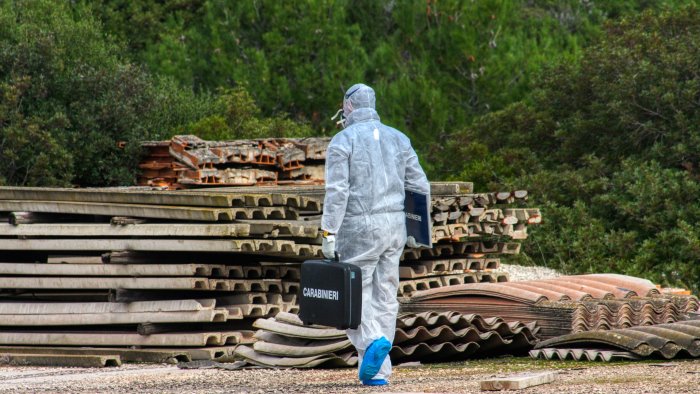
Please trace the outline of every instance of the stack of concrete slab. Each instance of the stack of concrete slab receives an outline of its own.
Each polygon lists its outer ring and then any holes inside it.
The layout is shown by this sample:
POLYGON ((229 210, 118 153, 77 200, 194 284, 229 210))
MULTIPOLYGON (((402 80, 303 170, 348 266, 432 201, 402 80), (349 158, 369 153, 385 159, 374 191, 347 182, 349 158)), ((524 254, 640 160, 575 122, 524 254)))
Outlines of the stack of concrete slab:
POLYGON ((272 316, 283 311, 296 313, 300 260, 320 257, 318 226, 321 203, 313 198, 281 194, 241 194, 198 192, 185 194, 137 189, 70 189, 0 188, 0 330, 0 346, 18 347, 31 346, 34 353, 56 352, 48 347, 91 347, 80 354, 115 356, 117 360, 184 360, 229 357, 236 344, 253 342, 251 323, 254 318, 272 316), (138 354, 129 353, 131 347, 140 347, 138 354))
POLYGON ((192 135, 180 135, 174 137, 169 141, 149 141, 142 144, 147 154, 140 164, 142 172, 138 184, 144 186, 165 186, 176 189, 197 186, 233 185, 237 186, 275 184, 317 184, 323 182, 325 153, 330 138, 309 138, 299 139, 281 138, 223 141, 206 141, 192 135))

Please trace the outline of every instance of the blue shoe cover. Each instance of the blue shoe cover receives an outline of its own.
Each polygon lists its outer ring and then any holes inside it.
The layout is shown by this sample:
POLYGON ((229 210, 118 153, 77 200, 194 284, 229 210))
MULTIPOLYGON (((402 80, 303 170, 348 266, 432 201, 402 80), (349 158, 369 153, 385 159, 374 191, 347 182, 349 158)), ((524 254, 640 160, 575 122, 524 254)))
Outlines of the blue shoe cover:
POLYGON ((366 380, 362 381, 362 384, 366 386, 381 386, 388 385, 388 381, 384 379, 369 379, 371 380, 366 380))
POLYGON ((362 381, 369 381, 379 372, 380 368, 392 347, 391 343, 384 337, 381 337, 370 344, 365 352, 359 372, 359 379, 362 381))

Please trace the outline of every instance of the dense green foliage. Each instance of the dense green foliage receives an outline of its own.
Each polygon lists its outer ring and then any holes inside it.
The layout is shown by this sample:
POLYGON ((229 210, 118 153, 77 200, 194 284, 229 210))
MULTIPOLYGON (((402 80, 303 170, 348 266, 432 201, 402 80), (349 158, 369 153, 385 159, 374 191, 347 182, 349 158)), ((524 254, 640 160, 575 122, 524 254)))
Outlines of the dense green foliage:
POLYGON ((66 185, 74 182, 83 185, 106 185, 130 183, 134 179, 133 168, 139 157, 139 141, 150 137, 157 128, 167 128, 187 114, 193 94, 182 96, 172 83, 160 82, 147 74, 141 66, 122 60, 120 47, 103 34, 98 21, 84 8, 71 9, 62 2, 20 1, 0 4, 0 98, 0 147, 3 159, 0 163, 0 182, 11 184, 46 185, 66 185), (118 147, 118 141, 127 142, 123 149, 118 147), (175 110, 171 115, 164 111, 175 110))
POLYGON ((115 185, 132 183, 141 140, 166 138, 177 133, 193 133, 208 139, 333 134, 331 116, 339 107, 344 89, 363 80, 377 90, 378 110, 386 123, 407 131, 432 179, 474 180, 477 189, 528 188, 534 205, 543 207, 545 223, 533 231, 518 261, 557 267, 571 272, 604 271, 624 272, 698 289, 700 250, 700 204, 697 200, 700 159, 700 50, 700 12, 686 1, 608 0, 479 0, 308 0, 300 1, 136 0, 66 1, 55 0, 15 0, 0 4, 0 184, 39 185, 115 185))
POLYGON ((681 11, 656 15, 650 12, 608 27, 605 38, 587 50, 578 62, 555 65, 543 72, 539 87, 528 99, 483 117, 459 134, 449 149, 450 154, 472 158, 460 176, 470 176, 482 185, 527 187, 544 208, 547 222, 528 244, 522 258, 576 272, 597 271, 621 271, 698 289, 700 249, 697 224, 700 219, 700 202, 697 197, 700 175, 700 45, 696 38, 700 36, 700 12, 698 8, 687 8, 681 11))

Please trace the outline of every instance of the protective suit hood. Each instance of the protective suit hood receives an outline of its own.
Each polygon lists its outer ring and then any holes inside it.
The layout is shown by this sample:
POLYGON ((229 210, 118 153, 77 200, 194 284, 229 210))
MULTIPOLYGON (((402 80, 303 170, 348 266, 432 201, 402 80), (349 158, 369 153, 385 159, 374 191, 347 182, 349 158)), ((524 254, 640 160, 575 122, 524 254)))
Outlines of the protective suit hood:
POLYGON ((344 95, 343 102, 343 107, 330 119, 334 120, 340 115, 340 120, 336 123, 342 126, 343 128, 348 126, 352 122, 348 122, 348 120, 352 114, 358 111, 365 112, 362 116, 356 115, 355 122, 371 119, 367 116, 372 116, 375 120, 380 120, 375 110, 376 97, 373 89, 367 85, 359 83, 352 86, 348 89, 344 95), (372 110, 368 114, 366 110, 372 110))
POLYGON ((347 118, 354 110, 362 108, 368 108, 375 109, 376 99, 374 90, 369 86, 360 83, 352 86, 347 90, 344 96, 343 105, 344 114, 347 118))

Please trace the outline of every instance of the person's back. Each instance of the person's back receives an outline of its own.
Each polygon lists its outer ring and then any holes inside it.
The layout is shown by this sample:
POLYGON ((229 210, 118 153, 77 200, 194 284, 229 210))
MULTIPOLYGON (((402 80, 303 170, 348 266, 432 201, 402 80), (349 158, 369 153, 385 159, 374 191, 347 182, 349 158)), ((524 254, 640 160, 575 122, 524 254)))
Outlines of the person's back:
POLYGON ((363 309, 360 328, 348 331, 348 336, 360 354, 360 379, 366 384, 385 383, 391 372, 390 360, 386 356, 393 340, 398 306, 396 295, 398 284, 398 263, 406 241, 404 204, 405 188, 429 194, 429 185, 408 138, 397 130, 382 124, 374 107, 374 92, 369 86, 359 84, 349 88, 344 100, 344 112, 348 115, 345 123, 346 129, 336 135, 329 145, 326 161, 326 193, 322 223, 324 234, 324 255, 330 259, 336 250, 343 261, 357 265, 362 269, 363 289, 363 309), (337 247, 334 239, 337 232, 337 247))

